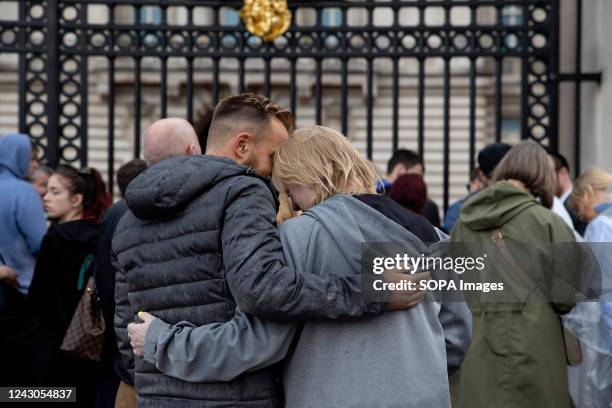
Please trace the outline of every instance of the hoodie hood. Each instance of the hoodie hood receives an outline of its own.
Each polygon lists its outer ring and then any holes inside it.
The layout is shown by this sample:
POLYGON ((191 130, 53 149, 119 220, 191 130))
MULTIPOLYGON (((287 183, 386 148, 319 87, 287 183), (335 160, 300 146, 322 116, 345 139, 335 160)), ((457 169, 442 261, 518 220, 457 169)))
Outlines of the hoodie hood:
POLYGON ((517 188, 511 183, 507 181, 500 181, 487 188, 477 193, 466 201, 461 210, 460 220, 469 228, 476 231, 483 230, 492 230, 500 227, 530 207, 541 204, 530 194, 517 188))
POLYGON ((69 242, 85 244, 89 245, 94 249, 98 240, 100 226, 98 224, 94 224, 86 220, 77 220, 52 225, 52 227, 57 234, 65 240, 69 242))
POLYGON ((25 179, 28 174, 30 158, 32 149, 30 139, 26 134, 6 134, 0 138, 0 169, 6 169, 11 172, 14 176, 20 179, 25 179))
MULTIPOLYGON (((136 217, 143 219, 152 219, 171 215, 177 213, 211 187, 229 178, 244 175, 257 177, 251 168, 239 164, 228 158, 212 156, 184 156, 165 160, 147 169, 130 183, 126 191, 125 199, 130 210, 136 217)), ((266 179, 260 178, 270 187, 269 183, 266 179)))
MULTIPOLYGON (((336 255, 345 259, 347 268, 352 271, 361 271, 361 248, 363 243, 386 242, 408 242, 413 245, 407 246, 407 252, 414 251, 414 256, 428 251, 427 247, 419 238, 402 226, 368 205, 350 195, 340 194, 332 196, 295 219, 297 222, 302 217, 313 217, 325 231, 340 252, 336 255)), ((290 227, 292 219, 281 225, 281 229, 285 227, 290 227)), ((332 247, 327 244, 322 243, 328 249, 332 247)), ((300 229, 299 224, 296 224, 295 229, 300 229)), ((301 231, 296 231, 296 234, 301 234, 301 231)), ((318 273, 316 270, 308 272, 318 273)))

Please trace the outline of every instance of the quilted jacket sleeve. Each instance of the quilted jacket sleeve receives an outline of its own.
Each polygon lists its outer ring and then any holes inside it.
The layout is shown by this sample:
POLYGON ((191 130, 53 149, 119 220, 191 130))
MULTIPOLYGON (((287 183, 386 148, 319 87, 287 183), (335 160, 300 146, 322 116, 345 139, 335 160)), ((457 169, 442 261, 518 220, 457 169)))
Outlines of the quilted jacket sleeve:
POLYGON ((116 255, 112 251, 111 256, 111 262, 116 271, 115 282, 115 303, 116 301, 114 320, 114 327, 117 340, 120 357, 120 363, 122 368, 126 369, 133 383, 134 377, 134 357, 128 336, 127 330, 127 326, 133 319, 128 297, 128 289, 126 277, 126 273, 121 269, 116 259, 116 255))
POLYGON ((271 190, 260 180, 253 177, 238 177, 228 192, 222 235, 223 257, 227 283, 241 310, 263 319, 294 319, 292 320, 354 318, 367 314, 381 313, 384 306, 383 302, 367 303, 363 301, 361 290, 361 279, 358 275, 350 276, 335 276, 331 273, 309 274, 286 266, 275 220, 275 206, 271 190))

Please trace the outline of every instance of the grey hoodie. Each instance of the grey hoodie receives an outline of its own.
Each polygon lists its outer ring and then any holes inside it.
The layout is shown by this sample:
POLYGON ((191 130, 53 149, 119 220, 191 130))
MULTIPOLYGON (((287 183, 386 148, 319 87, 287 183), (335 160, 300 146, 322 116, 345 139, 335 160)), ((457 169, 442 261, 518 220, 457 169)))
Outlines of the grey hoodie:
MULTIPOLYGON (((294 333, 297 324, 285 324, 262 321, 239 312, 230 322, 197 327, 185 322, 171 326, 158 319, 153 321, 146 335, 145 358, 164 373, 191 381, 229 380, 245 371, 257 369, 286 357, 283 379, 287 407, 450 407, 447 371, 447 351, 453 364, 459 365, 469 347, 471 336, 471 317, 465 303, 443 304, 430 300, 408 310, 348 321, 308 321, 299 325, 300 332, 290 350, 286 338, 294 333)), ((281 238, 287 264, 304 273, 332 273, 342 276, 358 274, 361 269, 361 242, 410 242, 416 255, 423 244, 416 237, 401 226, 352 196, 336 195, 304 214, 281 225, 281 238)))

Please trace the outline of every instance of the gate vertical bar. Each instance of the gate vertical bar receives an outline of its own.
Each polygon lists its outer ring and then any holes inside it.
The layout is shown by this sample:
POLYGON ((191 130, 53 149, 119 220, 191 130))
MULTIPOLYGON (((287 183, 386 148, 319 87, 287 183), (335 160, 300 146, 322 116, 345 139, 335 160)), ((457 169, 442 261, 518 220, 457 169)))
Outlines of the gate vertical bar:
POLYGON ((56 167, 60 162, 60 141, 59 118, 60 113, 59 109, 60 105, 59 94, 59 75, 58 68, 60 64, 59 57, 59 49, 58 26, 59 17, 58 12, 58 0, 48 0, 47 5, 47 35, 46 39, 48 45, 46 74, 47 72, 47 100, 46 107, 47 125, 46 129, 47 143, 47 158, 49 166, 56 167))
MULTIPOLYGON (((447 210, 449 205, 449 188, 450 184, 449 180, 450 176, 450 88, 450 58, 448 55, 444 60, 444 86, 444 114, 443 137, 443 202, 444 214, 447 210)), ((445 3, 445 25, 450 27, 450 8, 448 0, 445 3)), ((445 35, 445 47, 447 52, 450 52, 450 39, 445 35)))
POLYGON ((392 100, 393 98, 392 105, 392 151, 394 152, 398 150, 399 144, 399 58, 396 56, 393 57, 392 68, 392 100))
MULTIPOLYGON (((575 101, 574 134, 574 176, 579 177, 581 170, 581 122, 581 81, 575 81, 575 101)), ((576 29, 576 42, 575 53, 576 67, 575 71, 578 76, 582 73, 582 64, 581 60, 582 54, 582 8, 583 4, 582 0, 576 0, 576 21, 575 25, 576 29)), ((553 46, 557 46, 553 41, 553 46)))
MULTIPOLYGON (((134 57, 134 74, 135 78, 134 93, 134 157, 140 157, 141 145, 141 92, 141 56, 138 55, 134 57)), ((135 17, 137 29, 136 34, 136 39, 137 49, 140 50, 142 46, 140 25, 141 11, 142 10, 140 5, 135 5, 135 17)))
POLYGON ((115 121, 115 57, 111 55, 108 59, 108 70, 109 90, 108 113, 108 187, 111 194, 113 194, 114 178, 114 141, 115 133, 114 135, 115 121))
POLYGON ((294 115, 296 122, 297 120, 297 76, 296 67, 297 61, 293 57, 290 61, 290 111, 294 115))
MULTIPOLYGON (((187 82, 186 86, 187 96, 187 119, 192 125, 194 122, 194 111, 193 107, 194 89, 193 90, 194 84, 193 78, 194 74, 194 57, 190 55, 186 57, 187 69, 187 82)), ((190 29, 188 33, 187 40, 187 48, 190 53, 193 52, 194 46, 193 35, 193 31, 190 29)), ((193 24, 193 6, 189 6, 187 9, 187 23, 190 28, 193 24)), ((203 145, 202 148, 206 148, 203 145)))
POLYGON ((502 62, 500 58, 496 58, 495 61, 495 142, 501 142, 502 137, 501 133, 502 123, 502 94, 503 90, 502 85, 502 62))
MULTIPOLYGON (((80 142, 81 140, 80 154, 81 166, 84 167, 88 166, 88 95, 88 60, 87 51, 88 41, 87 31, 84 27, 81 31, 80 42, 80 72, 81 88, 79 105, 80 115, 80 142)), ((88 20, 86 4, 79 4, 79 20, 86 28, 88 20)))
MULTIPOLYGON (((108 187, 109 191, 113 196, 114 184, 114 154, 115 122, 115 55, 110 55, 108 58, 108 76, 109 84, 108 117, 108 163, 107 161, 108 187)), ((115 22, 114 20, 115 6, 113 5, 108 5, 109 15, 109 25, 114 26, 115 22)), ((110 30, 110 43, 115 44, 114 30, 110 30)))
POLYGON ((341 63, 341 120, 342 122, 341 127, 343 135, 348 136, 348 66, 348 62, 346 58, 342 58, 341 63))
MULTIPOLYGON (((341 63, 341 93, 340 97, 341 101, 341 126, 342 134, 348 137, 348 62, 348 58, 342 57, 340 61, 341 63)), ((347 32, 342 32, 341 43, 342 50, 346 50, 348 46, 347 36, 347 32)), ((346 8, 342 8, 342 26, 347 27, 347 14, 348 10, 346 8)))
POLYGON ((529 84, 530 66, 527 51, 529 44, 529 38, 527 31, 529 24, 529 9, 527 5, 523 5, 522 10, 522 25, 523 31, 520 38, 521 62, 521 139, 529 139, 529 133, 528 126, 529 124, 529 84))
POLYGON ((469 162, 469 166, 471 172, 475 166, 476 157, 476 73, 476 63, 475 58, 470 58, 469 87, 469 162))
MULTIPOLYGON (((477 36, 471 35, 469 40, 471 56, 470 57, 469 84, 469 120, 470 124, 469 129, 469 165, 470 173, 476 165, 476 120, 477 72, 477 60, 475 52, 477 45, 477 36)), ((477 14, 476 7, 472 6, 470 10, 470 27, 475 27, 477 22, 477 14)))
MULTIPOLYGON (((26 66, 26 51, 19 52, 18 63, 18 85, 19 121, 19 132, 24 133, 28 133, 26 122, 27 105, 26 92, 26 79, 27 75, 26 66)), ((20 27, 18 33, 18 41, 19 47, 24 51, 26 47, 26 27, 20 27)), ((18 12, 19 21, 26 22, 26 1, 20 1, 18 12)))
POLYGON ((419 68, 418 71, 418 153, 421 158, 423 158, 424 152, 424 117, 425 81, 425 66, 423 58, 419 58, 418 63, 419 68))

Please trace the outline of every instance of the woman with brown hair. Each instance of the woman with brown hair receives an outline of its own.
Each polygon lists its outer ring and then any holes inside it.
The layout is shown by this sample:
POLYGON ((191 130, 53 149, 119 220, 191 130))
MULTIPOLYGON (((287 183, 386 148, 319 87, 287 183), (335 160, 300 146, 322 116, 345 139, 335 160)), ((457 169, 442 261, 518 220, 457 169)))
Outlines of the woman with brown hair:
MULTIPOLYGON (((474 281, 503 283, 504 290, 495 294, 465 294, 473 316, 473 342, 461 370, 454 407, 572 407, 568 388, 565 350, 560 315, 568 312, 575 305, 570 301, 560 301, 551 282, 551 274, 556 268, 550 252, 553 243, 574 242, 574 235, 561 218, 551 211, 555 186, 553 168, 545 149, 533 141, 524 141, 513 147, 499 164, 494 174, 495 183, 468 199, 462 209, 460 217, 452 232, 452 242, 488 255, 487 268, 471 277, 474 281)), ((566 281, 576 282, 579 270, 572 270, 566 281)))
POLYGON ((75 359, 59 349, 73 314, 81 297, 87 277, 80 278, 86 257, 96 253, 99 230, 99 222, 102 216, 111 203, 111 197, 99 172, 94 169, 77 170, 71 166, 60 165, 48 180, 48 191, 44 198, 44 207, 49 217, 53 222, 42 242, 28 296, 33 318, 37 325, 37 344, 34 354, 36 382, 41 385, 76 386, 79 406, 94 406, 97 367, 94 363, 75 359))

